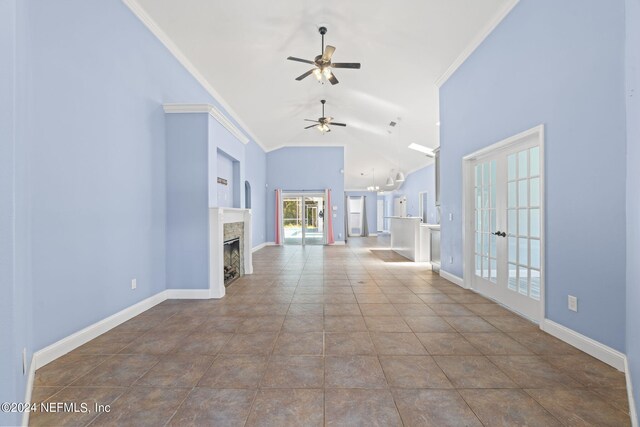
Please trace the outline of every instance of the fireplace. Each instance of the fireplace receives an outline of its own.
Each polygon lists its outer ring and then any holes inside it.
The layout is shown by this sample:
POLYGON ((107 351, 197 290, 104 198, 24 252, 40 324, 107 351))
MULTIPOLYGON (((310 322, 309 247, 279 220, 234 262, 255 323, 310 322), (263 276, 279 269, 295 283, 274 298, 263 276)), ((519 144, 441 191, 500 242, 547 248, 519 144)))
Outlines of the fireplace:
POLYGON ((252 233, 251 222, 251 211, 247 209, 223 208, 210 208, 209 222, 210 226, 209 244, 210 298, 222 298, 226 293, 226 287, 245 275, 253 274, 252 257, 252 246, 251 237, 252 233))
POLYGON ((227 287, 241 275, 242 266, 241 259, 242 261, 240 246, 240 238, 234 238, 224 242, 223 258, 224 266, 224 286, 227 287))

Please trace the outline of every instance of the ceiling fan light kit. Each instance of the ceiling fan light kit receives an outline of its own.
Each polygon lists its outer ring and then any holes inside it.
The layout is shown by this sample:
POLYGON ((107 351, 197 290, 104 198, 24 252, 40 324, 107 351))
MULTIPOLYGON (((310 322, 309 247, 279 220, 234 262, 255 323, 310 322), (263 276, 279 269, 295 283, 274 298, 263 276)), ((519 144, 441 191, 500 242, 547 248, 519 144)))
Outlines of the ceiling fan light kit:
POLYGON ((336 49, 334 46, 328 45, 325 48, 324 41, 324 36, 327 32, 327 27, 321 26, 318 30, 321 35, 322 39, 321 54, 315 57, 314 60, 308 60, 290 56, 286 59, 293 61, 315 65, 315 67, 295 79, 300 81, 312 74, 321 82, 323 78, 330 82, 333 86, 339 82, 332 70, 335 68, 360 69, 361 65, 360 63, 332 63, 331 59, 336 49))
POLYGON ((309 129, 313 127, 317 128, 322 134, 326 133, 331 131, 330 126, 339 126, 346 127, 346 124, 343 123, 333 122, 333 117, 325 116, 324 106, 326 102, 324 99, 320 101, 322 105, 322 117, 316 120, 308 119, 303 120, 312 122, 316 123, 316 124, 305 127, 305 129, 309 129))

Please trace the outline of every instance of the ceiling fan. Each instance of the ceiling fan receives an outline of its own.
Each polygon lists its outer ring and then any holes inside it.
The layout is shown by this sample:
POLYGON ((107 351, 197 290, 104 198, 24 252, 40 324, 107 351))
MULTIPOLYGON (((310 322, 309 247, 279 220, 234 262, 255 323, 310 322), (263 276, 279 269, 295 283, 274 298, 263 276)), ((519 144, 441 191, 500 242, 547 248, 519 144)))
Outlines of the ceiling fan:
POLYGON ((321 100, 322 106, 322 116, 318 120, 306 119, 303 120, 312 122, 317 123, 306 127, 304 129, 309 129, 315 127, 322 133, 329 132, 331 131, 330 126, 341 126, 346 127, 346 124, 342 123, 333 122, 333 117, 325 117, 324 106, 327 100, 321 100))
POLYGON ((296 80, 300 81, 313 73, 319 82, 324 76, 333 86, 339 82, 331 70, 334 68, 343 68, 360 69, 361 65, 360 63, 332 63, 331 60, 333 54, 336 48, 330 45, 324 46, 324 36, 327 32, 327 28, 323 26, 318 29, 322 37, 322 47, 321 54, 315 57, 313 61, 290 56, 286 59, 315 65, 315 68, 312 69, 296 78, 296 80))

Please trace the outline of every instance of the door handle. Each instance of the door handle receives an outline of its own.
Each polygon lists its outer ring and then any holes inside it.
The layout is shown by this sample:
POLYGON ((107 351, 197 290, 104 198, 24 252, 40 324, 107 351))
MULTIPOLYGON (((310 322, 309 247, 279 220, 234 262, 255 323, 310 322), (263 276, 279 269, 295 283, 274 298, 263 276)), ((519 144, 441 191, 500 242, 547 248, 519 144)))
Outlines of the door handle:
POLYGON ((506 237, 506 232, 505 232, 496 231, 491 234, 502 237, 506 237))

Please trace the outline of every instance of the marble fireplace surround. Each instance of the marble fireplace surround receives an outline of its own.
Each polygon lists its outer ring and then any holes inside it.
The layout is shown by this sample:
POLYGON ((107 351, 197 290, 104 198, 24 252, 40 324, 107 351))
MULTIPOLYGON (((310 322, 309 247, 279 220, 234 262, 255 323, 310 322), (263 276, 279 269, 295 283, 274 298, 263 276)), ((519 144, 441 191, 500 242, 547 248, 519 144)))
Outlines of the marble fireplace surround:
POLYGON ((248 209, 226 208, 209 208, 209 252, 210 260, 209 264, 210 288, 210 298, 221 298, 225 295, 224 276, 224 246, 225 236, 224 232, 225 224, 240 223, 244 223, 243 228, 241 244, 242 258, 241 274, 252 274, 253 270, 252 264, 251 219, 251 211, 248 209))

